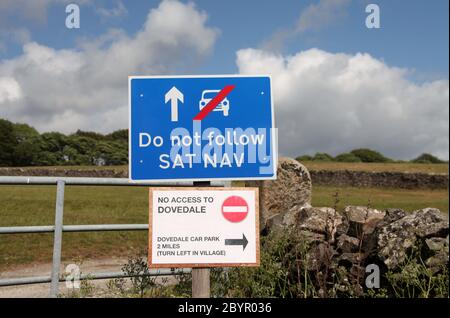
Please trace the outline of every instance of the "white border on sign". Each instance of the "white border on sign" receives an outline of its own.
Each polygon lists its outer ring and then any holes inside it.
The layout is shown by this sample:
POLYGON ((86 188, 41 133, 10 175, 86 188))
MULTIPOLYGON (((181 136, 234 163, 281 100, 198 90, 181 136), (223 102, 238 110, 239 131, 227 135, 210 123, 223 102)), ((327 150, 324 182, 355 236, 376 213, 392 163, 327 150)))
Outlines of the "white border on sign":
POLYGON ((275 125, 274 108, 272 84, 272 79, 271 75, 251 75, 229 74, 225 75, 166 75, 158 76, 132 75, 128 76, 128 115, 129 119, 128 138, 128 156, 129 161, 128 166, 128 174, 130 182, 137 183, 143 183, 153 181, 165 181, 169 182, 188 181, 207 181, 214 180, 218 181, 249 180, 277 180, 278 150, 278 136, 275 132, 275 125), (132 159, 131 152, 131 133, 132 129, 131 116, 131 79, 159 79, 182 78, 221 78, 223 77, 240 77, 247 78, 264 77, 269 78, 271 99, 271 109, 272 125, 271 129, 272 139, 272 152, 274 161, 273 164, 273 176, 269 177, 248 177, 226 178, 215 177, 209 178, 193 178, 171 179, 145 179, 133 180, 131 172, 132 159))

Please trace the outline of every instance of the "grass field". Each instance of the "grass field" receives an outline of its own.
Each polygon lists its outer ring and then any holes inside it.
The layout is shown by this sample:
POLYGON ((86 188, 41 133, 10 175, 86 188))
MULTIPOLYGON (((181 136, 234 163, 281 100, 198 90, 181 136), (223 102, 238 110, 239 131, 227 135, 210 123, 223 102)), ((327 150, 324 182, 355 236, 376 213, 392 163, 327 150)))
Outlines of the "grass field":
MULTIPOLYGON (((323 162, 305 161, 301 162, 310 170, 344 170, 386 172, 400 172, 423 173, 438 173, 449 174, 449 167, 448 163, 440 164, 428 164, 406 163, 352 163, 330 162, 323 162)), ((22 169, 45 169, 68 170, 72 169, 81 170, 91 170, 95 169, 121 171, 127 171, 128 166, 104 166, 100 167, 96 166, 53 166, 51 167, 22 167, 22 169)))
POLYGON ((317 186, 313 188, 312 206, 334 206, 336 193, 339 201, 337 207, 341 210, 344 206, 351 205, 358 205, 369 206, 380 209, 393 208, 401 208, 409 212, 426 207, 432 207, 440 209, 443 212, 448 214, 449 208, 448 190, 413 190, 395 189, 373 188, 338 187, 326 186, 317 186))
MULTIPOLYGON (((106 187, 66 186, 65 197, 64 224, 133 223, 148 223, 148 188, 142 187, 106 187)), ((409 211, 430 206, 438 208, 447 213, 449 209, 448 196, 447 190, 417 190, 352 188, 314 187, 312 205, 317 206, 333 206, 335 191, 339 191, 339 207, 346 205, 370 205, 377 208, 396 207, 405 209, 409 211)), ((56 186, 0 186, 0 226, 50 225, 54 224, 55 193, 56 186)), ((147 247, 147 232, 92 232, 90 233, 63 233, 63 261, 71 262, 80 257, 84 259, 114 256, 127 256, 135 249, 147 247)), ((51 261, 53 239, 52 234, 19 234, 15 235, 0 235, 0 271, 18 266, 16 265, 51 261)))

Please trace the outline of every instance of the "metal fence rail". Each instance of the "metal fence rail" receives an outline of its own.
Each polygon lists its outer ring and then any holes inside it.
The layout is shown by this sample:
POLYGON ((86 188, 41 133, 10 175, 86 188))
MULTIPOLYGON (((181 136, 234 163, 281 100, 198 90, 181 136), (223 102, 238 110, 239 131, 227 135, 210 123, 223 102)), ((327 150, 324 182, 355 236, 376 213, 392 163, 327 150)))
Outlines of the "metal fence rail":
MULTIPOLYGON (((156 186, 154 187, 163 186, 173 186, 188 187, 193 185, 192 182, 180 182, 154 181, 150 182, 140 181, 131 181, 126 178, 101 178, 79 177, 53 177, 23 176, 0 176, 0 185, 9 185, 13 184, 22 185, 32 184, 39 185, 56 185, 58 181, 63 181, 67 185, 76 185, 109 186, 156 186)), ((217 181, 211 181, 211 187, 222 187, 231 184, 231 182, 217 181)))
MULTIPOLYGON (((46 233, 54 233, 52 269, 50 276, 42 276, 0 279, 0 286, 8 286, 30 284, 51 283, 50 290, 50 297, 57 297, 59 282, 64 281, 60 274, 62 239, 63 232, 118 231, 135 231, 148 230, 148 224, 106 224, 84 225, 63 225, 64 197, 65 185, 109 186, 174 186, 185 187, 192 186, 192 182, 133 182, 124 178, 100 178, 70 177, 66 178, 60 177, 28 177, 0 176, 0 185, 57 185, 55 212, 55 224, 47 226, 26 226, 0 227, 0 234, 46 233)), ((121 272, 111 272, 109 273, 102 273, 82 274, 79 279, 104 279, 124 277, 131 277, 121 272)), ((150 271, 149 276, 160 276, 173 275, 190 272, 190 269, 179 270, 161 269, 150 271)), ((210 186, 219 186, 217 187, 229 186, 230 182, 212 182, 210 186)))
MULTIPOLYGON (((10 278, 0 280, 0 286, 10 286, 21 285, 36 284, 47 283, 51 282, 51 276, 36 276, 32 277, 10 278)), ((123 272, 117 271, 119 272, 106 272, 85 274, 81 274, 79 278, 81 280, 99 280, 103 279, 124 278, 131 277, 134 275, 130 275, 123 272)), ((155 270, 150 270, 148 274, 142 274, 139 276, 162 276, 175 275, 185 273, 190 273, 192 269, 179 269, 175 270, 169 269, 157 269, 155 270)), ((64 282, 65 278, 60 277, 58 282, 64 282)))
MULTIPOLYGON (((94 225, 62 225, 62 232, 80 232, 103 231, 129 231, 148 230, 148 224, 98 224, 94 225)), ((14 227, 0 227, 0 234, 13 234, 36 233, 51 233, 55 231, 55 226, 18 226, 14 227)))

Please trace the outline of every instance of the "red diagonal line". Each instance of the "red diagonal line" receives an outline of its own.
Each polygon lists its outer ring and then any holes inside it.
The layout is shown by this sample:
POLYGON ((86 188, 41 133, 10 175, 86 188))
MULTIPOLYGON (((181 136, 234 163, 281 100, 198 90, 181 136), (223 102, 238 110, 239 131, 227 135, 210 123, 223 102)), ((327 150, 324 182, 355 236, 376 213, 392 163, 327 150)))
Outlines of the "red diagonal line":
POLYGON ((193 119, 194 120, 202 120, 220 103, 235 87, 235 85, 227 85, 196 115, 193 119))

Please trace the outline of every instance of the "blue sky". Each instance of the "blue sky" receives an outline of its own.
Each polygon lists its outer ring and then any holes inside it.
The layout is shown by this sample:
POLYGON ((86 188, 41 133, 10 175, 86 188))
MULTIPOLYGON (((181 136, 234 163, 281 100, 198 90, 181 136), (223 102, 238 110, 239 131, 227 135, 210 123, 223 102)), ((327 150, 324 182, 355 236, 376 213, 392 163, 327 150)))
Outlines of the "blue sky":
POLYGON ((0 0, 0 118, 31 124, 40 131, 59 131, 70 134, 78 129, 106 132, 127 127, 127 75, 204 74, 268 74, 272 76, 276 120, 280 138, 279 149, 281 155, 312 154, 316 152, 328 152, 334 155, 362 146, 376 149, 393 158, 411 159, 427 151, 448 160, 449 142, 449 63, 449 0, 315 0, 303 1, 247 0, 243 1, 127 0, 0 0), (81 29, 67 29, 65 7, 70 2, 80 4, 81 29), (368 29, 365 24, 367 14, 364 9, 372 2, 380 7, 381 29, 368 29))
MULTIPOLYGON (((293 36, 277 51, 288 54, 314 47, 320 48, 330 52, 344 52, 348 53, 367 52, 391 65, 407 68, 418 72, 412 75, 418 80, 441 78, 448 78, 449 34, 448 22, 449 0, 435 0, 431 1, 417 0, 406 1, 402 0, 374 1, 354 0, 345 9, 345 15, 338 18, 331 24, 293 36), (368 30, 365 26, 366 13, 365 8, 368 3, 376 3, 380 6, 381 16, 381 28, 368 30)), ((277 31, 294 27, 301 11, 318 1, 231 0, 224 1, 198 0, 194 2, 197 8, 206 12, 209 16, 208 24, 219 29, 220 34, 212 55, 207 58, 192 72, 201 73, 236 73, 235 54, 237 50, 249 47, 263 47, 266 40, 277 31)), ((100 18, 95 9, 102 8, 111 9, 117 7, 118 1, 99 0, 89 4, 81 4, 81 28, 76 30, 63 27, 66 16, 64 4, 53 4, 48 6, 48 15, 45 21, 38 21, 24 17, 17 13, 9 17, 9 28, 27 28, 33 40, 54 48, 75 48, 79 38, 96 37, 111 28, 121 28, 131 35, 141 28, 149 11, 158 6, 159 1, 130 0, 123 3, 127 12, 118 17, 100 18)), ((12 58, 23 50, 20 44, 9 41, 7 49, 0 53, 0 58, 12 58)))

